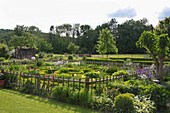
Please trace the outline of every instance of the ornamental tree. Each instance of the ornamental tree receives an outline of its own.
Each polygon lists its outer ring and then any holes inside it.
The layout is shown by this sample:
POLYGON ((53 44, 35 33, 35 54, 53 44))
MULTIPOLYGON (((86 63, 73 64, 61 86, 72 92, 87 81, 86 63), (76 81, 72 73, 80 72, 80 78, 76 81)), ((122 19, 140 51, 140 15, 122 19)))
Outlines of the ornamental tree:
POLYGON ((74 44, 75 43, 70 42, 67 48, 68 50, 72 52, 72 54, 76 53, 79 48, 80 47, 74 44))
MULTIPOLYGON (((21 48, 23 46, 27 47, 36 48, 37 46, 37 37, 32 34, 29 33, 29 32, 25 32, 21 35, 23 36, 17 36, 15 35, 12 37, 11 38, 10 42, 9 42, 11 46, 16 47, 20 47, 21 48)), ((20 54, 20 59, 21 57, 21 52, 20 54)))
POLYGON ((154 61, 155 61, 156 67, 156 77, 162 81, 163 79, 163 72, 164 58, 170 54, 169 51, 170 53, 169 49, 170 45, 170 16, 169 18, 165 18, 165 20, 160 21, 158 25, 154 31, 144 31, 141 35, 141 36, 137 42, 136 44, 137 46, 142 48, 146 48, 148 51, 152 56, 154 61))
POLYGON ((97 46, 97 52, 99 52, 101 54, 107 53, 107 57, 108 57, 108 53, 112 52, 116 52, 117 54, 118 50, 116 46, 116 42, 114 40, 114 35, 111 34, 108 28, 104 29, 103 29, 101 33, 100 31, 100 37, 97 39, 99 40, 97 46))

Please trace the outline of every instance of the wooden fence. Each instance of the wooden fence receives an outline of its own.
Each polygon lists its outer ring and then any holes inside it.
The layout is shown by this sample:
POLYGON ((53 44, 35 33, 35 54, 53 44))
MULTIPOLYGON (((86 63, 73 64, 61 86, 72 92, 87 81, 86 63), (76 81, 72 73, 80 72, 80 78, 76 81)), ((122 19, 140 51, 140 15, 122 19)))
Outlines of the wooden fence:
MULTIPOLYGON (((47 76, 45 75, 41 76, 40 74, 32 75, 19 73, 11 72, 5 72, 3 69, 2 72, 3 73, 8 75, 8 81, 6 81, 11 87, 15 89, 19 89, 23 86, 25 85, 26 81, 30 80, 30 85, 32 85, 38 89, 45 89, 49 92, 52 91, 53 87, 58 86, 61 82, 62 86, 66 86, 65 84, 67 83, 67 85, 68 88, 71 87, 70 83, 71 84, 72 82, 72 86, 73 90, 75 90, 76 89, 75 84, 76 82, 78 85, 77 89, 80 91, 81 89, 81 84, 84 84, 88 91, 90 89, 92 90, 97 88, 97 85, 100 89, 101 84, 108 84, 108 83, 120 78, 126 77, 128 77, 123 75, 115 76, 117 77, 110 75, 112 76, 106 77, 89 79, 91 78, 87 77, 83 81, 80 77, 78 80, 75 80, 75 78, 71 79, 70 78, 66 78, 62 77, 62 78, 57 77, 48 75, 47 76), (92 86, 95 85, 95 87, 92 86)), ((131 76, 135 76, 139 75, 136 73, 131 74, 133 75, 128 75, 131 76)))

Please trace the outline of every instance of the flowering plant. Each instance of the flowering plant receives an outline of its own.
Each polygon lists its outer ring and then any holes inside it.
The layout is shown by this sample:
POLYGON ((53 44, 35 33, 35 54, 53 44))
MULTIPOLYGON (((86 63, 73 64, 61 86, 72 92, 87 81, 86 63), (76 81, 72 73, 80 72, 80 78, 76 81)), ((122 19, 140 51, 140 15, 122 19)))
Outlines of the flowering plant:
POLYGON ((2 72, 0 69, 0 80, 5 80, 6 78, 6 77, 2 72))
POLYGON ((40 70, 35 67, 32 69, 29 67, 28 68, 28 72, 31 74, 35 74, 40 72, 40 70))

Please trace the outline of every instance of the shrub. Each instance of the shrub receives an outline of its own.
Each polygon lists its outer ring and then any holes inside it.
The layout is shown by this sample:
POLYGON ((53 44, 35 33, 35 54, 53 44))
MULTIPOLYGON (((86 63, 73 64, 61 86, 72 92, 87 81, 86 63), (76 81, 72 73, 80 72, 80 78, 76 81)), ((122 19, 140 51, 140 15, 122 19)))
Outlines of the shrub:
POLYGON ((70 71, 66 68, 64 68, 60 70, 60 73, 68 73, 70 71))
POLYGON ((86 88, 84 88, 80 90, 79 95, 79 102, 82 104, 80 105, 87 106, 88 102, 88 96, 89 98, 88 91, 86 88))
POLYGON ((35 56, 36 59, 39 59, 39 55, 37 53, 35 56))
POLYGON ((83 61, 86 61, 87 56, 83 56, 83 61))
POLYGON ((68 58, 68 60, 73 60, 73 55, 69 55, 68 58))
POLYGON ((151 98, 147 98, 144 96, 135 96, 134 99, 135 108, 138 113, 154 113, 156 109, 155 105, 154 107, 154 102, 149 99, 151 98))
POLYGON ((53 53, 49 53, 48 52, 47 57, 53 57, 54 56, 53 53))
POLYGON ((86 75, 85 76, 90 78, 94 78, 99 77, 99 74, 95 72, 89 72, 84 74, 86 75))
POLYGON ((33 92, 32 92, 34 95, 43 96, 45 97, 48 96, 48 91, 47 90, 42 88, 43 89, 38 89, 37 88, 33 89, 33 92))
POLYGON ((105 96, 104 97, 102 96, 93 96, 92 101, 90 104, 92 108, 98 109, 100 111, 113 112, 114 110, 114 105, 113 100, 112 100, 109 98, 105 96))
POLYGON ((4 61, 6 59, 4 57, 0 57, 0 61, 4 61))
POLYGON ((69 68, 73 68, 73 64, 71 63, 67 63, 69 64, 65 64, 64 66, 69 68))
POLYGON ((57 86, 57 88, 56 86, 52 93, 52 97, 53 97, 58 100, 60 101, 67 102, 69 98, 70 89, 69 88, 65 86, 66 87, 61 86, 57 86))
POLYGON ((21 87, 20 91, 24 93, 29 94, 33 92, 33 90, 35 87, 33 84, 33 82, 32 84, 30 80, 27 80, 23 86, 21 87))
POLYGON ((116 67, 111 67, 107 69, 106 72, 107 73, 111 73, 109 74, 116 72, 117 72, 118 68, 116 67))
POLYGON ((115 97, 115 102, 114 100, 115 107, 117 112, 122 113, 134 113, 135 111, 134 102, 132 96, 135 96, 133 94, 125 93, 126 94, 121 94, 115 97))
POLYGON ((44 52, 39 52, 38 56, 40 57, 38 58, 42 58, 46 57, 46 53, 44 52))
POLYGON ((36 66, 42 66, 44 62, 43 60, 38 60, 34 63, 36 63, 36 66))
POLYGON ((151 100, 154 101, 157 108, 158 109, 162 109, 166 108, 166 106, 168 99, 169 92, 161 86, 156 84, 156 83, 150 85, 149 83, 146 87, 145 85, 144 95, 145 93, 146 97, 150 97, 151 100))
POLYGON ((84 73, 91 72, 91 69, 84 69, 84 71, 83 69, 84 73))
POLYGON ((114 76, 125 75, 127 75, 125 76, 129 75, 129 73, 125 71, 121 70, 122 71, 114 72, 113 74, 114 76))
POLYGON ((26 58, 22 59, 22 64, 28 64, 26 63, 30 62, 30 60, 26 58))

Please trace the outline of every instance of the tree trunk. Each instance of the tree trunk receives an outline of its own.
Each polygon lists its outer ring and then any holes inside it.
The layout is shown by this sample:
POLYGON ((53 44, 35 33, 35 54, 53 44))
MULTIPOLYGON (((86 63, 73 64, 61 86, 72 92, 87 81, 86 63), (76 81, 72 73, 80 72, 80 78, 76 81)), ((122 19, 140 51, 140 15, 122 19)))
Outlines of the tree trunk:
POLYGON ((147 47, 151 53, 152 56, 156 64, 156 78, 159 78, 159 63, 158 59, 157 59, 155 54, 153 52, 150 47, 147 47))
POLYGON ((159 75, 158 76, 161 81, 163 81, 163 69, 164 61, 164 57, 162 57, 160 58, 159 71, 159 75))
POLYGON ((20 50, 19 55, 20 53, 20 60, 21 58, 21 47, 20 45, 20 50))

